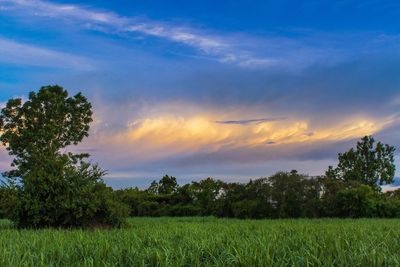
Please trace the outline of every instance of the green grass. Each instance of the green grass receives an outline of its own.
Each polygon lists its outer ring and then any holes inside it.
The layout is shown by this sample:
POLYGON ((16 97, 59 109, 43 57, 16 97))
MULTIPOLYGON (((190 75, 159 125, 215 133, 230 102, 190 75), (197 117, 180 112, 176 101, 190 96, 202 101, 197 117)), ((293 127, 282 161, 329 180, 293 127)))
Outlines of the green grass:
POLYGON ((58 230, 54 229, 38 230, 14 230, 8 221, 0 221, 0 266, 177 266, 400 266, 400 220, 373 219, 351 220, 328 219, 308 220, 246 220, 206 218, 136 218, 130 220, 128 228, 111 230, 58 230))

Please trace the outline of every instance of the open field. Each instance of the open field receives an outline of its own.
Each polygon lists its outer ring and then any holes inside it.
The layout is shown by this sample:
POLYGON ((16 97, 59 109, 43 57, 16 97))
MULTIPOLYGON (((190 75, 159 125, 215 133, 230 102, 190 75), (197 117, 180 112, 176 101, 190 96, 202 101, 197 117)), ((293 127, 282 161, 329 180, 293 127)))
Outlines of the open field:
POLYGON ((337 219, 297 220, 247 220, 204 218, 140 218, 130 219, 127 228, 112 230, 13 230, 8 221, 1 221, 0 238, 0 266, 207 266, 368 266, 400 266, 400 220, 382 219, 341 220, 337 219))

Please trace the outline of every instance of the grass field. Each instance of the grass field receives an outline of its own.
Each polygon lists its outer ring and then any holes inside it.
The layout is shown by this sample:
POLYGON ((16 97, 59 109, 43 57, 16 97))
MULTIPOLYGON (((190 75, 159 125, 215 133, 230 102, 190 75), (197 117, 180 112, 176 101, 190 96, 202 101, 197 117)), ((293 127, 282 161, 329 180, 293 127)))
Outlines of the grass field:
POLYGON ((137 218, 129 220, 128 228, 112 230, 13 230, 8 221, 0 221, 0 266, 207 266, 400 266, 400 220, 371 219, 353 220, 326 219, 310 220, 246 220, 206 218, 137 218))

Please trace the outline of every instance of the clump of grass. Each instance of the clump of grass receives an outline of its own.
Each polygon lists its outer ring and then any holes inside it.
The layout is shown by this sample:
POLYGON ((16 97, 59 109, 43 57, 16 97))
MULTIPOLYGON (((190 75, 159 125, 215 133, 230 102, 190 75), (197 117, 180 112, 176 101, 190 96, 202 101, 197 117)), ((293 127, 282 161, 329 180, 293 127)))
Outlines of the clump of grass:
POLYGON ((0 266, 400 266, 400 220, 378 219, 344 220, 335 219, 301 220, 247 220, 204 218, 136 218, 129 220, 127 228, 107 230, 58 230, 54 229, 34 230, 15 230, 9 222, 4 221, 0 222, 0 266))

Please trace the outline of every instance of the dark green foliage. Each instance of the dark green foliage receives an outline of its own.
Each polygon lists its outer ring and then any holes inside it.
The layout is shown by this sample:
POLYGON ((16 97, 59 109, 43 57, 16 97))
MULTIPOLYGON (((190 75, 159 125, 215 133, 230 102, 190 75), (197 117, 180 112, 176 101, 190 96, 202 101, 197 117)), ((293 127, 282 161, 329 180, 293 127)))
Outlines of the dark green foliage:
POLYGON ((137 188, 128 188, 130 189, 125 189, 116 191, 115 194, 121 202, 125 203, 129 208, 130 210, 130 216, 137 216, 140 214, 139 210, 139 206, 142 202, 146 200, 147 198, 148 193, 146 191, 142 191, 137 188))
POLYGON ((273 189, 272 194, 271 192, 272 203, 276 211, 276 214, 278 218, 293 217, 294 218, 303 216, 302 211, 302 207, 304 200, 305 196, 304 189, 306 183, 305 181, 305 177, 301 175, 294 171, 290 173, 278 173, 270 177, 269 180, 273 189))
POLYGON ((4 187, 0 187, 0 217, 1 219, 9 217, 9 215, 15 207, 17 203, 17 198, 15 190, 12 189, 6 186, 2 186, 4 187))
POLYGON ((77 145, 84 137, 88 136, 89 124, 92 120, 91 105, 83 95, 79 94, 69 98, 67 91, 58 86, 47 86, 40 89, 38 93, 31 92, 27 101, 23 103, 21 99, 11 99, 0 113, 0 124, 3 132, 0 139, 14 159, 12 165, 14 169, 4 174, 8 179, 8 189, 15 191, 16 203, 9 215, 18 227, 80 227, 94 224, 113 225, 119 225, 124 215, 124 208, 116 204, 112 190, 103 184, 102 177, 106 173, 96 165, 92 165, 84 161, 89 155, 60 151, 70 145, 77 145))
POLYGON ((171 194, 177 190, 178 186, 176 179, 176 178, 171 176, 165 175, 160 181, 158 184, 158 193, 161 194, 171 194))
POLYGON ((398 189, 398 190, 386 193, 379 198, 377 199, 376 208, 376 212, 378 217, 384 217, 391 218, 395 217, 400 218, 400 189, 398 189))
POLYGON ((147 192, 154 193, 152 194, 157 194, 158 192, 159 185, 156 181, 152 181, 152 182, 148 189, 147 188, 147 192))
POLYGON ((138 216, 153 216, 157 217, 162 215, 160 209, 160 205, 159 203, 155 201, 151 201, 145 200, 138 205, 138 216))
POLYGON ((320 213, 328 217, 336 217, 338 212, 337 211, 339 208, 337 200, 337 195, 340 190, 344 189, 348 186, 345 182, 328 177, 325 177, 325 178, 321 180, 321 190, 322 194, 320 198, 321 203, 320 208, 320 213))
POLYGON ((197 216, 202 213, 201 208, 197 206, 190 204, 175 204, 177 205, 172 205, 169 207, 167 216, 197 216))
POLYGON ((359 218, 362 217, 373 217, 377 215, 376 210, 376 200, 377 196, 371 188, 370 186, 364 185, 360 185, 360 186, 353 188, 346 189, 342 190, 337 193, 338 211, 338 216, 341 217, 359 218))
POLYGON ((218 198, 220 198, 223 191, 223 182, 219 180, 215 180, 209 177, 209 178, 202 180, 199 182, 193 182, 191 188, 193 195, 193 201, 194 205, 200 207, 202 214, 200 215, 214 215, 216 211, 216 207, 218 198))
POLYGON ((303 217, 316 218, 321 216, 323 207, 322 204, 323 188, 323 183, 324 177, 315 177, 311 179, 309 178, 304 180, 305 186, 304 184, 303 191, 304 197, 302 205, 302 213, 303 217))
POLYGON ((341 217, 345 218, 374 217, 400 217, 400 190, 393 192, 384 193, 374 190, 369 186, 353 181, 346 182, 328 177, 312 177, 292 171, 288 173, 280 172, 269 177, 253 180, 245 184, 239 183, 227 183, 210 178, 178 187, 174 193, 168 194, 155 194, 149 190, 127 189, 116 191, 119 198, 130 207, 132 216, 211 216, 261 219, 266 218, 298 218, 341 217))
POLYGON ((356 181, 368 185, 374 189, 379 189, 379 185, 392 183, 395 174, 394 155, 395 147, 379 142, 375 144, 375 140, 370 136, 365 136, 361 141, 357 142, 356 149, 351 148, 350 150, 338 156, 339 161, 338 165, 335 169, 330 166, 326 174, 329 177, 346 181, 356 181))
POLYGON ((259 202, 256 200, 247 199, 245 200, 237 201, 232 204, 232 209, 233 217, 240 218, 258 218, 260 217, 259 212, 259 202))
MULTIPOLYGON (((38 93, 30 92, 28 100, 22 103, 22 99, 11 99, 1 111, 0 120, 0 125, 3 131, 0 140, 4 145, 6 145, 10 155, 14 156, 13 165, 16 169, 7 173, 6 176, 10 178, 19 178, 23 179, 26 174, 32 170, 33 166, 41 168, 48 163, 46 159, 63 156, 72 159, 81 159, 88 155, 82 154, 75 155, 71 154, 60 155, 60 149, 72 144, 78 144, 84 137, 88 136, 89 124, 92 120, 91 105, 84 96, 78 94, 73 97, 68 97, 67 91, 58 86, 47 86, 40 89, 38 93)), ((59 162, 64 165, 65 158, 59 162)))

